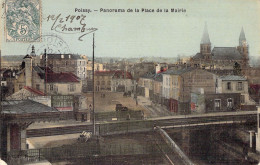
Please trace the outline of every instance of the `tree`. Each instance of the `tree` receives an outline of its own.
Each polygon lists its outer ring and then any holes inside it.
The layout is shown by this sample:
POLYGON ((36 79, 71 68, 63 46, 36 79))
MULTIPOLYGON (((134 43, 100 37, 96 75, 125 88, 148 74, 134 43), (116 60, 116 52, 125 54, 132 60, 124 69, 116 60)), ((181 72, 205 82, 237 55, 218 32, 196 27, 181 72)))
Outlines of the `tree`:
POLYGON ((233 67, 233 74, 236 75, 241 75, 241 68, 239 63, 235 62, 234 66, 233 67))

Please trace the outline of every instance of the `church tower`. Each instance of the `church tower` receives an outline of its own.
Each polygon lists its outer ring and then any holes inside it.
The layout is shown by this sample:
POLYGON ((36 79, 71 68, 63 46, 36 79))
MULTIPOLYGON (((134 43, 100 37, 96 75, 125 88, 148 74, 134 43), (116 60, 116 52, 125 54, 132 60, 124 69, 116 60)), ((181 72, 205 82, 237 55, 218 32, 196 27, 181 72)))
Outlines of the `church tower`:
POLYGON ((207 28, 207 24, 205 23, 204 31, 203 34, 200 45, 200 52, 203 56, 203 57, 205 60, 210 59, 211 59, 211 44, 207 28))
POLYGON ((243 62, 242 66, 244 67, 248 67, 249 65, 249 52, 248 54, 249 47, 247 43, 243 27, 240 33, 239 40, 239 46, 237 48, 240 53, 241 54, 243 58, 243 62))

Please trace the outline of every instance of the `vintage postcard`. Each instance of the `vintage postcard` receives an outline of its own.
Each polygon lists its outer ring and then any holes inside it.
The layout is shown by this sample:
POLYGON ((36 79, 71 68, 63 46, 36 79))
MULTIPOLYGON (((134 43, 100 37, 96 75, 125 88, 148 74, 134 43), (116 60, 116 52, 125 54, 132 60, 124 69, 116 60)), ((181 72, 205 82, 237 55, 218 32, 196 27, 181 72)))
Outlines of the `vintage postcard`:
POLYGON ((0 104, 0 164, 17 165, 29 164, 78 165, 207 165, 257 165, 260 161, 260 23, 260 0, 200 0, 196 1, 190 0, 61 0, 1 0, 0 41, 0 104))

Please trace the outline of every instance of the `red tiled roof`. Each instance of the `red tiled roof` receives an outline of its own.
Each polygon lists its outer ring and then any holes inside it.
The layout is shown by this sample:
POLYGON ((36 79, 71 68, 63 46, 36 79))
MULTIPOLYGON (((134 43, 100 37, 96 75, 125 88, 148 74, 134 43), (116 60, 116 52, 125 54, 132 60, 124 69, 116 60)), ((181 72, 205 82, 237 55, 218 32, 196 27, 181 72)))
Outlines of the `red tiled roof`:
POLYGON ((163 70, 160 70, 156 73, 161 73, 167 71, 166 67, 165 69, 164 67, 163 70))
POLYGON ((60 73, 48 73, 47 76, 47 83, 55 83, 66 82, 64 83, 69 82, 79 82, 79 78, 75 75, 72 73, 66 73, 62 72, 60 73))
POLYGON ((116 71, 113 76, 113 78, 121 78, 132 79, 132 76, 130 72, 120 71, 116 71))
POLYGON ((24 90, 25 89, 29 91, 38 95, 42 96, 46 95, 44 93, 36 89, 30 88, 32 87, 24 86, 24 90))

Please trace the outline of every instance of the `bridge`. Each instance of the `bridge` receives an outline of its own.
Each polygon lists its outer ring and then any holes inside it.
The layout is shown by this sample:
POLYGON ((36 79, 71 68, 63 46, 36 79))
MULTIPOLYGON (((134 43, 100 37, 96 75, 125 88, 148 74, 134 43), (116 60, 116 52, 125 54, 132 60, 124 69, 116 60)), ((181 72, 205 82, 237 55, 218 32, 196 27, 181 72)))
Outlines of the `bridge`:
MULTIPOLYGON (((141 132, 153 130, 155 126, 159 126, 162 128, 172 128, 195 127, 201 127, 213 125, 223 125, 240 123, 241 124, 246 123, 257 124, 257 111, 237 111, 235 112, 223 112, 202 114, 192 115, 183 115, 162 117, 145 119, 144 120, 124 121, 104 122, 100 122, 96 124, 96 128, 97 134, 102 135, 107 135, 124 133, 137 132, 141 132)), ((80 133, 83 131, 92 131, 93 126, 89 123, 85 124, 79 125, 64 126, 48 128, 30 129, 27 130, 27 137, 34 137, 49 136, 67 134, 80 133)))

